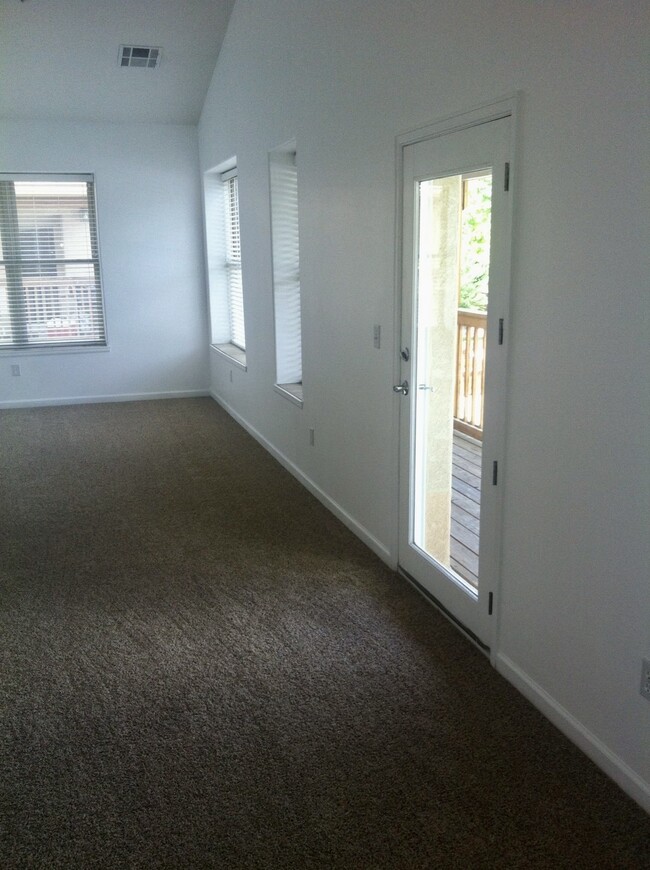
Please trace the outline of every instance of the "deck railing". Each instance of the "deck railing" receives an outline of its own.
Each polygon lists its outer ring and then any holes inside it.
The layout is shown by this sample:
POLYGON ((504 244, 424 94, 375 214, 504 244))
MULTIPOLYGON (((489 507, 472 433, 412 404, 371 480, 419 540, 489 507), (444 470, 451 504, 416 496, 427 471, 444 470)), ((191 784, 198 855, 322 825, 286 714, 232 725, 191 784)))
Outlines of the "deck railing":
MULTIPOLYGON (((26 276, 22 282, 21 316, 28 343, 37 344, 41 342, 95 340, 103 335, 103 325, 101 307, 97 302, 97 287, 85 281, 57 281, 53 279, 46 283, 43 279, 26 276)), ((0 346, 11 344, 14 337, 11 306, 6 284, 0 282, 0 346)))
POLYGON ((454 427, 459 431, 464 432, 480 440, 482 436, 483 418, 483 402, 485 378, 485 361, 486 313, 459 309, 457 324, 458 333, 457 340, 456 383, 454 410, 454 427))
POLYGON ((24 283, 24 299, 27 328, 31 340, 48 339, 84 338, 88 335, 94 335, 97 329, 97 312, 95 302, 96 288, 86 282, 51 283, 47 284, 26 279, 24 283))

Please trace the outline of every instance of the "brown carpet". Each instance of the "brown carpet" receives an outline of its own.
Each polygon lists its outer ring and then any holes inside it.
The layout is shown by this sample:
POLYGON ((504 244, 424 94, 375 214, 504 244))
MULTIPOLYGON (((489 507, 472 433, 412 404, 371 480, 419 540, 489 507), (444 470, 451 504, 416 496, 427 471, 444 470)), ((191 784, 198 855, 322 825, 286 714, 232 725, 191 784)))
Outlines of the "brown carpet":
POLYGON ((14 868, 650 868, 650 822, 648 817, 489 667, 488 662, 402 580, 385 567, 210 399, 0 411, 1 551, 0 649, 2 666, 0 751, 1 815, 0 867, 14 868))

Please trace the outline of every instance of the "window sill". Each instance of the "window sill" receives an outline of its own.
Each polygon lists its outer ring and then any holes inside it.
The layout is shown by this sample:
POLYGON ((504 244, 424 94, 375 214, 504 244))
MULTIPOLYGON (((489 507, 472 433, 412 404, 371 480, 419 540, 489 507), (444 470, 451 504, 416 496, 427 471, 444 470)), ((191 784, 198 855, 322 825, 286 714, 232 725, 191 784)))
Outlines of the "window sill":
POLYGON ((302 384, 274 384, 274 390, 280 395, 281 395, 302 409, 303 406, 303 388, 302 384))
POLYGON ((220 356, 226 358, 230 363, 235 365, 245 371, 247 371, 246 354, 244 350, 230 343, 223 344, 214 344, 210 345, 211 350, 220 356))
POLYGON ((108 345, 87 345, 89 346, 60 345, 62 346, 40 347, 29 348, 31 347, 13 348, 4 346, 0 348, 0 357, 17 356, 38 356, 68 354, 80 354, 108 352, 110 349, 108 345))

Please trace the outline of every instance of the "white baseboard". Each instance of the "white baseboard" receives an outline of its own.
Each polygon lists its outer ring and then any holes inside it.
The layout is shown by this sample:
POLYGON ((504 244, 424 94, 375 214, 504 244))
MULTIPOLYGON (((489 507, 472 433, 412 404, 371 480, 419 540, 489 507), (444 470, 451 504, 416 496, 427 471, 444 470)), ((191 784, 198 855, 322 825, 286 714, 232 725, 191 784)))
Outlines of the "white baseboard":
POLYGON ((137 401, 146 400, 200 397, 206 397, 210 395, 208 389, 198 390, 173 391, 142 393, 90 396, 61 397, 57 398, 22 400, 10 400, 0 401, 0 409, 14 409, 36 407, 61 406, 68 405, 137 401))
POLYGON ((290 460, 216 393, 210 392, 211 397, 231 416, 287 470, 312 494, 348 528, 359 538, 384 562, 395 571, 397 566, 396 561, 388 549, 363 526, 350 515, 334 500, 305 474, 290 460))
POLYGON ((495 660, 496 669, 549 720, 635 801, 648 812, 650 812, 650 785, 646 782, 619 757, 612 752, 609 748, 505 655, 498 653, 495 660))

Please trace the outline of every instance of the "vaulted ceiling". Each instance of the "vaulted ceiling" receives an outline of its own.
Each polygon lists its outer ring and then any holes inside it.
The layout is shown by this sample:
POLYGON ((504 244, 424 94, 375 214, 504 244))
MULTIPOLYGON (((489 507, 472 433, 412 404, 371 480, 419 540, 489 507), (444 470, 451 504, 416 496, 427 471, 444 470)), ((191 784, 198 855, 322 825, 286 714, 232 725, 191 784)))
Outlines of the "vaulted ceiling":
POLYGON ((196 123, 213 73, 234 0, 0 0, 0 118, 79 120, 123 122, 196 123), (161 61, 158 69, 121 67, 117 61, 120 44, 161 47, 161 61))

